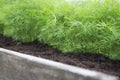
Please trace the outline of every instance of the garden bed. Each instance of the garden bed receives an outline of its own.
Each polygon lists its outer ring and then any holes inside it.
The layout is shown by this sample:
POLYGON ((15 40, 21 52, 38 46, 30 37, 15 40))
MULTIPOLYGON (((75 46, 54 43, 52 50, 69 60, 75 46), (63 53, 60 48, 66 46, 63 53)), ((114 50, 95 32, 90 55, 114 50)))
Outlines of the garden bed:
POLYGON ((16 42, 12 39, 8 37, 4 37, 3 35, 0 35, 0 47, 16 51, 21 52, 27 54, 33 55, 35 56, 44 58, 52 60, 59 62, 65 63, 67 64, 76 66, 85 68, 98 71, 113 75, 120 76, 120 63, 119 59, 118 61, 111 60, 108 58, 98 54, 88 54, 90 53, 82 54, 83 53, 79 54, 75 54, 71 53, 65 54, 56 49, 52 48, 49 46, 45 44, 40 43, 37 41, 36 41, 29 43, 22 43, 16 42))
POLYGON ((100 72, 89 70, 82 68, 72 66, 58 62, 57 62, 42 58, 38 58, 33 56, 21 53, 6 49, 0 48, 0 64, 1 62, 0 69, 0 80, 119 80, 119 78, 115 76, 105 74, 100 72))

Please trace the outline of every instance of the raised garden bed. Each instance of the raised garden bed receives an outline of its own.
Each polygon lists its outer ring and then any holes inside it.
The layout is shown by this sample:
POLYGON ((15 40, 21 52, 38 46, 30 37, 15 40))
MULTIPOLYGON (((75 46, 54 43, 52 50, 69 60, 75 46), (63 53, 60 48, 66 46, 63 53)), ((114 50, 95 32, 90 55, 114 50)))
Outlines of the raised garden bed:
POLYGON ((40 43, 36 41, 32 43, 20 43, 20 44, 16 42, 10 38, 9 37, 5 37, 2 35, 0 35, 0 47, 16 51, 21 52, 27 54, 33 55, 39 57, 45 58, 51 60, 58 61, 56 62, 61 62, 67 64, 76 66, 85 68, 98 71, 103 72, 107 74, 118 76, 120 76, 120 61, 117 61, 111 60, 101 55, 93 54, 85 53, 87 54, 76 54, 68 53, 70 54, 65 54, 61 52, 56 49, 52 48, 49 46, 44 44, 40 44, 40 43))
POLYGON ((0 68, 0 80, 119 80, 119 78, 114 76, 107 75, 99 72, 92 71, 85 69, 72 66, 71 66, 64 64, 56 62, 41 58, 38 58, 33 56, 27 55, 20 53, 9 50, 3 49, 4 48, 0 48, 0 65, 1 63, 0 68))
MULTIPOLYGON (((120 78, 120 22, 120 2, 117 0, 87 0, 75 2, 73 1, 75 0, 71 0, 71 2, 67 2, 66 0, 15 0, 0 0, 0 47, 8 49, 26 54, 29 54, 34 56, 41 57, 51 60, 64 63, 97 71, 103 72, 110 75, 119 76, 120 78), (9 37, 4 37, 7 36, 9 37)), ((3 68, 3 72, 5 71, 3 68)))

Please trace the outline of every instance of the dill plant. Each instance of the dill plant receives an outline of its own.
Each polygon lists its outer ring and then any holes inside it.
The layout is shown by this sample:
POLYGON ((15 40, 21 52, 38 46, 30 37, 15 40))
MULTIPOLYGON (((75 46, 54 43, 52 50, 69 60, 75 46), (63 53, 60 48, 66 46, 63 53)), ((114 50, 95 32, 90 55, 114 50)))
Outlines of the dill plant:
POLYGON ((20 0, 16 0, 8 7, 4 7, 5 12, 3 11, 5 15, 4 19, 1 19, 5 26, 3 29, 3 34, 11 37, 16 40, 20 40, 22 42, 29 42, 33 41, 37 39, 41 42, 46 43, 52 46, 53 47, 58 49, 65 53, 71 52, 78 53, 87 53, 85 52, 101 54, 107 56, 112 59, 120 60, 120 31, 120 3, 116 0, 87 0, 81 4, 73 3, 68 3, 64 0, 59 1, 57 0, 26 0, 18 1, 20 0))
POLYGON ((53 19, 46 19, 49 20, 45 26, 44 25, 43 31, 41 31, 39 38, 39 40, 49 44, 56 48, 57 48, 66 53, 68 52, 83 53, 89 52, 90 53, 96 53, 105 55, 112 59, 120 59, 120 49, 119 51, 120 45, 120 34, 119 36, 120 30, 120 3, 115 0, 106 0, 102 1, 98 0, 89 0, 79 5, 70 4, 66 3, 58 4, 57 7, 54 8, 53 13, 54 14, 53 19))
POLYGON ((10 36, 16 40, 18 40, 24 42, 30 42, 35 40, 37 36, 38 32, 38 25, 39 27, 43 24, 40 24, 43 22, 44 23, 42 19, 41 21, 41 9, 42 9, 41 5, 37 4, 38 3, 33 0, 29 1, 24 1, 24 2, 22 1, 15 3, 8 9, 10 9, 7 13, 5 17, 5 23, 6 27, 4 29, 4 35, 10 36))
POLYGON ((3 32, 3 28, 4 26, 3 21, 3 17, 4 19, 2 11, 3 4, 0 0, 0 34, 4 33, 3 32))

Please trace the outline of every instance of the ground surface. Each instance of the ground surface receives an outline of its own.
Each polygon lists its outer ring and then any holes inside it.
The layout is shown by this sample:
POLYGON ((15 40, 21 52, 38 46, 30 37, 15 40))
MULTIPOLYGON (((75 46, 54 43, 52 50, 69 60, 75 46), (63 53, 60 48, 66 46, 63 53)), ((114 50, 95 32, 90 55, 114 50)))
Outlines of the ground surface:
POLYGON ((64 63, 76 66, 86 68, 93 70, 95 70, 103 72, 109 74, 115 75, 120 77, 120 61, 114 61, 107 58, 101 55, 95 54, 85 53, 87 54, 73 54, 71 53, 65 54, 61 52, 56 49, 50 47, 50 46, 40 43, 37 41, 35 41, 31 43, 20 43, 16 42, 10 38, 6 37, 3 37, 1 34, 0 36, 0 47, 8 49, 13 50, 27 54, 33 55, 38 57, 42 57, 48 59, 53 60, 55 61, 64 63))

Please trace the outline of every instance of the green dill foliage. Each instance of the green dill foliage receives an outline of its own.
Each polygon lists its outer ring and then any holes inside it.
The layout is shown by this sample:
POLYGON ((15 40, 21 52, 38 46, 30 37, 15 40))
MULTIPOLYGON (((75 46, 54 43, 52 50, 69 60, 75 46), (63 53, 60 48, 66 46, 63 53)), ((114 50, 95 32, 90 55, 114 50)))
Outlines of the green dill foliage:
POLYGON ((83 53, 89 52, 90 53, 99 53, 107 56, 112 59, 119 59, 120 61, 120 49, 119 51, 120 45, 120 3, 115 0, 106 0, 102 1, 98 0, 89 0, 85 2, 84 2, 81 4, 70 4, 65 2, 57 4, 57 7, 56 4, 53 11, 52 9, 53 18, 48 18, 46 23, 47 23, 42 30, 39 36, 39 40, 42 41, 43 41, 48 44, 53 46, 53 47, 57 48, 66 53, 69 52, 73 52, 78 53, 82 52, 83 53))
MULTIPOLYGON (((0 16, 0 34, 4 33, 3 32, 3 25, 1 16, 0 16)), ((0 15, 3 15, 2 14, 0 11, 0 15)))
POLYGON ((26 1, 20 1, 22 2, 17 2, 12 5, 9 9, 9 10, 6 15, 5 18, 5 23, 6 27, 4 29, 4 35, 10 36, 14 38, 15 40, 19 40, 23 42, 27 42, 34 41, 36 38, 38 30, 38 23, 39 25, 38 21, 40 20, 38 16, 40 14, 40 10, 41 8, 38 4, 33 1, 34 2, 30 1, 32 2, 26 1))
MULTIPOLYGON (((44 1, 40 0, 23 0, 21 1, 17 0, 13 2, 15 3, 11 5, 8 9, 9 9, 6 13, 4 21, 5 21, 5 25, 6 27, 4 29, 4 35, 9 36, 10 36, 16 40, 18 40, 24 42, 29 42, 33 41, 37 39, 38 32, 40 31, 40 27, 43 26, 45 18, 44 15, 44 9, 47 9, 49 5, 45 0, 44 1)), ((48 3, 50 3, 53 1, 51 0, 52 1, 48 3)), ((47 18, 47 15, 46 16, 47 18)))
POLYGON ((3 33, 4 24, 2 23, 0 23, 0 34, 4 34, 3 33))
POLYGON ((3 19, 4 17, 2 16, 4 16, 2 11, 3 5, 2 1, 0 1, 0 34, 4 33, 3 32, 3 28, 4 26, 3 19))
POLYGON ((1 14, 4 14, 2 18, 1 15, 0 16, 0 33, 2 33, 7 36, 11 36, 13 39, 18 40, 22 42, 29 42, 33 41, 37 39, 41 42, 46 43, 60 50, 65 53, 71 52, 78 53, 87 53, 85 52, 101 54, 106 56, 112 59, 120 60, 120 31, 120 2, 117 1, 119 0, 86 0, 82 2, 75 2, 69 3, 64 0, 12 0, 1 0, 0 3, 1 10, 0 14, 1 14))

